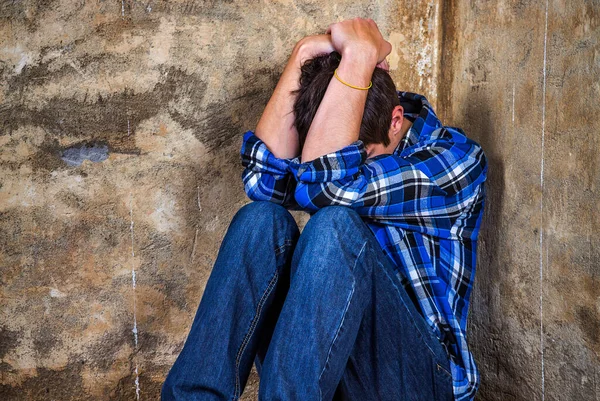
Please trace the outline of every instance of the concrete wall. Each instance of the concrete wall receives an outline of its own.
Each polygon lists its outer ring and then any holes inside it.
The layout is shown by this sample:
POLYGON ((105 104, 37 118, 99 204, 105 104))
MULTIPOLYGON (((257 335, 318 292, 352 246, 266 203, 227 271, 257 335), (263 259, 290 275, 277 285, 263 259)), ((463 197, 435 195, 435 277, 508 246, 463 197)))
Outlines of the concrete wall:
MULTIPOLYGON (((591 1, 409 2, 325 1, 143 1, 28 0, 0 3, 0 353, 0 396, 4 400, 135 399, 157 399, 161 382, 184 342, 221 240, 235 211, 247 201, 242 190, 238 152, 244 130, 253 129, 297 38, 324 30, 333 21, 356 16, 373 17, 395 48, 389 59, 398 87, 427 94, 447 124, 458 125, 482 143, 491 161, 488 198, 470 326, 471 341, 483 374, 481 400, 597 400, 600 393, 600 277, 595 262, 599 262, 598 147, 599 3, 591 1)), ((253 375, 244 398, 253 400, 258 381, 253 375)), ((301 225, 307 215, 295 213, 301 225)))
POLYGON ((584 1, 517 1, 475 2, 458 0, 447 5, 442 44, 441 81, 445 87, 437 100, 446 123, 461 126, 483 145, 490 161, 488 201, 480 244, 480 256, 470 321, 471 338, 483 376, 481 400, 600 400, 600 196, 600 124, 597 119, 600 114, 600 3, 584 1))

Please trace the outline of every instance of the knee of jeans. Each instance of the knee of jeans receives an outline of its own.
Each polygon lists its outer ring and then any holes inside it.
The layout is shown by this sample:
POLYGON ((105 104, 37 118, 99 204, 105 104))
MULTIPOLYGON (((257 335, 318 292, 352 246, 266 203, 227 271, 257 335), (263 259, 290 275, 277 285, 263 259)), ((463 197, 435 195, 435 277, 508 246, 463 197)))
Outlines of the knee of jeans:
POLYGON ((352 228, 363 229, 365 226, 360 216, 356 211, 349 207, 343 206, 328 206, 317 211, 309 220, 304 229, 304 232, 325 231, 339 230, 341 229, 345 230, 352 228))
MULTIPOLYGON (((298 261, 294 268, 294 274, 299 274, 308 277, 316 281, 333 277, 341 278, 348 269, 352 272, 356 265, 356 260, 360 257, 364 257, 372 248, 366 244, 374 236, 371 232, 358 213, 349 207, 341 206, 328 206, 317 211, 308 221, 303 231, 294 255, 298 261)), ((367 263, 363 269, 368 269, 367 263)))
POLYGON ((237 212, 231 221, 230 228, 246 237, 250 236, 258 239, 265 238, 266 233, 271 233, 275 234, 276 238, 292 238, 299 235, 299 229, 293 217, 287 209, 281 205, 266 201, 253 201, 241 207, 237 212))
POLYGON ((241 207, 234 216, 233 220, 240 220, 247 222, 253 226, 272 225, 274 221, 283 221, 287 223, 293 222, 295 224, 293 217, 285 207, 275 203, 267 201, 253 201, 241 207))

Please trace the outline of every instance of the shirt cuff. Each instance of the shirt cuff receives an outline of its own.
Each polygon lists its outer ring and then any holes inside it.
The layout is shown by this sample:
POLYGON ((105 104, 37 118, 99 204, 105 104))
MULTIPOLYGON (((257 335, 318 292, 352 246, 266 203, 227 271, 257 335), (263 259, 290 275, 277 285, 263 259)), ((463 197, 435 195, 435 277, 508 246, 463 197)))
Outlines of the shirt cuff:
POLYGON ((277 158, 268 148, 264 142, 255 135, 253 131, 248 131, 244 134, 240 152, 242 161, 242 165, 252 171, 264 173, 269 173, 275 176, 275 178, 280 178, 289 172, 289 165, 292 160, 298 161, 298 158, 289 159, 277 158))
POLYGON ((299 163, 299 158, 291 159, 289 163, 289 168, 297 181, 308 182, 329 182, 342 179, 356 174, 367 159, 367 155, 364 143, 360 140, 358 140, 337 151, 329 153, 309 162, 299 163))

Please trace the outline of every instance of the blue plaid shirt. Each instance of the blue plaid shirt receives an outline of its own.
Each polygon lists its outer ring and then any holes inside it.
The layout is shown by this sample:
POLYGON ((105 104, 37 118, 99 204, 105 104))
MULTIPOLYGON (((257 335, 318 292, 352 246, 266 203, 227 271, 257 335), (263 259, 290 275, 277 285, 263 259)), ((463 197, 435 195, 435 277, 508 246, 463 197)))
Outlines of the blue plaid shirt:
POLYGON ((487 161, 480 145, 468 138, 460 128, 443 126, 424 96, 408 92, 398 92, 401 103, 413 106, 414 114, 405 113, 415 122, 392 154, 380 155, 367 159, 364 143, 359 140, 339 150, 302 164, 299 158, 277 159, 252 131, 244 133, 241 151, 243 169, 242 178, 248 197, 253 200, 272 201, 293 210, 304 210, 312 213, 325 206, 340 205, 351 207, 359 213, 370 228, 387 256, 393 261, 402 282, 432 329, 444 346, 449 356, 455 400, 471 400, 479 387, 479 373, 467 343, 466 332, 469 301, 475 274, 477 241, 483 210, 487 161))

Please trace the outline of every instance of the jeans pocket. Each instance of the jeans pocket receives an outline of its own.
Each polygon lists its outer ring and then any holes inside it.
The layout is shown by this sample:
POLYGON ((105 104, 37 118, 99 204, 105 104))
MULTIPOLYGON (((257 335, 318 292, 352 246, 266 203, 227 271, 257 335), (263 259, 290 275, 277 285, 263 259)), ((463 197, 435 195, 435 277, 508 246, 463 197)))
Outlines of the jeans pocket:
POLYGON ((447 377, 452 378, 452 375, 449 369, 449 368, 443 366, 439 363, 436 362, 436 370, 439 372, 444 373, 447 377))
POLYGON ((434 362, 433 371, 434 369, 435 391, 435 401, 450 401, 454 400, 452 375, 448 368, 447 368, 438 362, 434 362))

